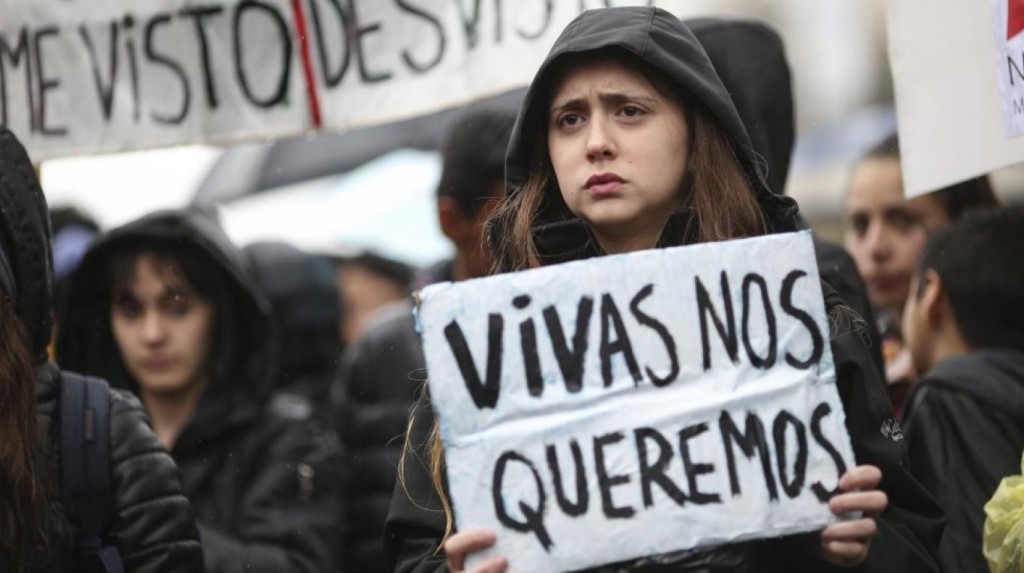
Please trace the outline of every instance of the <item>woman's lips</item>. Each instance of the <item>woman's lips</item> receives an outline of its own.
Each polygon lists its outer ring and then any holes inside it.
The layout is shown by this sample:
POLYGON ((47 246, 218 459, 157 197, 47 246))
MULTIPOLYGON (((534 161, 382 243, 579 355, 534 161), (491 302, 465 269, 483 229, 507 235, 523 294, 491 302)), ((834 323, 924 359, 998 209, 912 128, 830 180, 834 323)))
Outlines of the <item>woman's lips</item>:
POLYGON ((885 292, 890 291, 902 286, 903 281, 900 278, 891 276, 876 276, 868 278, 868 284, 873 290, 885 292))
POLYGON ((159 371, 169 369, 174 365, 173 359, 161 357, 162 358, 154 358, 143 360, 143 367, 148 370, 159 371))
POLYGON ((616 194, 626 181, 615 173, 602 173, 591 176, 587 181, 585 185, 586 191, 597 196, 606 196, 616 194))

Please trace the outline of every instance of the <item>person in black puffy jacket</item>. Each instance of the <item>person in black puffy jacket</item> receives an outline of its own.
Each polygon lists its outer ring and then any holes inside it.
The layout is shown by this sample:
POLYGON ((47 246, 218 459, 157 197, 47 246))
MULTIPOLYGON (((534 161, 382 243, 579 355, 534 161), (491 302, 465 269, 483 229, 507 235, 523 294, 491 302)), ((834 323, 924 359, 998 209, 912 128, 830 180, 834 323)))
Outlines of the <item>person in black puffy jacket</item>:
MULTIPOLYGON (((24 149, 10 132, 0 126, 0 245, 0 340, 4 341, 0 361, 0 518, 0 570, 15 572, 70 572, 84 570, 78 551, 78 536, 60 490, 59 470, 61 457, 59 446, 60 418, 57 409, 61 370, 46 359, 51 330, 52 270, 48 210, 33 167, 24 149)), ((126 572, 202 572, 202 555, 191 507, 185 498, 175 464, 156 439, 137 400, 128 393, 114 390, 110 394, 110 509, 105 540, 117 548, 126 572)))
MULTIPOLYGON (((670 13, 652 8, 615 8, 585 12, 565 29, 535 77, 519 115, 506 160, 507 199, 492 220, 490 239, 500 273, 618 253, 794 230, 795 201, 771 193, 736 107, 696 37, 670 13)), ((815 533, 660 555, 605 567, 600 570, 675 571, 830 571, 854 567, 867 571, 937 571, 935 549, 942 522, 941 510, 908 472, 904 447, 891 430, 894 416, 865 342, 854 330, 862 320, 827 284, 822 284, 839 389, 858 467, 847 472, 829 506, 832 511, 865 510, 862 518, 833 525, 815 533)), ((492 556, 468 570, 464 557, 494 544, 493 532, 453 529, 444 476, 444 462, 427 397, 423 396, 414 415, 405 460, 388 517, 386 543, 396 571, 503 571, 508 563, 500 556, 492 556)))
POLYGON ((103 375, 114 386, 138 393, 153 423, 156 435, 180 467, 185 492, 194 507, 207 570, 213 572, 320 572, 336 570, 338 550, 334 535, 340 516, 340 450, 334 432, 320 431, 306 408, 281 407, 282 403, 268 400, 277 369, 268 304, 245 269, 244 260, 213 217, 202 212, 173 210, 154 213, 111 231, 95 241, 71 279, 66 311, 62 314, 56 352, 65 364, 86 374, 103 375))

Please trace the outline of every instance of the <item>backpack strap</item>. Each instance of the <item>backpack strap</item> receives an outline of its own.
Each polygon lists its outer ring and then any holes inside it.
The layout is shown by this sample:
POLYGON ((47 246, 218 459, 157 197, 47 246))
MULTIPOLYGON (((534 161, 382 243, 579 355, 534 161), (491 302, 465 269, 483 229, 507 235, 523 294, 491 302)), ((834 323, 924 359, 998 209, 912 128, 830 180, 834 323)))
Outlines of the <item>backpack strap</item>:
POLYGON ((79 553, 88 561, 87 570, 109 573, 123 573, 123 566, 116 546, 104 544, 102 535, 107 531, 110 499, 110 390, 105 380, 62 371, 60 387, 60 453, 61 483, 66 503, 79 534, 79 553))

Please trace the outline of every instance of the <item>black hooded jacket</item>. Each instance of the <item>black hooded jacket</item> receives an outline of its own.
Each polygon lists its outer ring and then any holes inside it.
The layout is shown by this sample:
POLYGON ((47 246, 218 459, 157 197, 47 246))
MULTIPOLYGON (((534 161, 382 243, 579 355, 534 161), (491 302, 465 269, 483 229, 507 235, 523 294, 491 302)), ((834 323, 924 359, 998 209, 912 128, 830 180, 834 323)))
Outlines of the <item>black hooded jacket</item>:
MULTIPOLYGON (((753 186, 759 204, 772 232, 793 231, 797 205, 792 199, 772 193, 738 112, 697 38, 670 13, 653 8, 616 8, 586 12, 569 25, 559 37, 528 91, 511 140, 506 163, 506 177, 509 200, 513 200, 528 176, 531 150, 536 146, 536 125, 544 125, 544 96, 550 87, 553 64, 568 55, 614 48, 631 54, 665 73, 681 88, 699 100, 730 141, 753 186)), ((889 508, 878 521, 879 533, 873 540, 867 560, 858 571, 937 571, 934 555, 942 518, 940 509, 908 472, 904 447, 887 431, 895 418, 862 334, 863 322, 828 285, 823 285, 828 312, 834 327, 831 343, 837 371, 839 393, 846 410, 846 421, 858 463, 878 465, 884 475, 881 487, 889 496, 889 508)), ((410 433, 411 450, 392 501, 385 541, 396 572, 447 571, 443 554, 436 550, 445 528, 445 513, 430 480, 429 461, 431 417, 428 397, 424 396, 416 408, 410 433)), ((813 535, 731 545, 714 550, 692 551, 654 557, 601 569, 612 571, 826 571, 836 569, 811 554, 818 543, 813 535)), ((578 218, 565 221, 538 221, 534 228, 534 240, 543 263, 550 264, 602 255, 588 228, 578 218)), ((661 244, 676 244, 665 239, 689 236, 685 228, 690 219, 683 213, 670 218, 661 244)), ((511 232, 499 223, 489 229, 492 246, 508 240, 511 232)))
POLYGON ((72 279, 57 346, 60 359, 79 371, 107 377, 114 386, 137 392, 138 388, 125 369, 110 327, 111 278, 107 269, 110 260, 122 248, 141 241, 157 241, 190 246, 215 264, 227 289, 222 301, 214 301, 217 327, 214 334, 211 383, 201 397, 193 417, 176 440, 170 453, 180 468, 185 491, 195 510, 208 572, 259 571, 334 571, 336 564, 336 549, 333 533, 339 514, 339 451, 334 436, 318 433, 308 420, 296 418, 268 405, 267 398, 277 369, 267 303, 246 272, 240 252, 227 239, 216 220, 199 211, 167 211, 155 213, 111 231, 93 244, 72 279))
MULTIPOLYGON (((49 222, 46 202, 31 163, 22 146, 10 132, 0 126, 0 243, 10 263, 15 283, 15 293, 4 293, 0 296, 14 295, 16 314, 26 328, 37 368, 36 395, 36 416, 45 441, 48 470, 44 512, 50 561, 41 571, 80 571, 77 555, 78 537, 56 485, 59 481, 59 388, 60 372, 55 364, 46 361, 51 322, 52 273, 49 222)), ((110 397, 110 471, 111 481, 108 535, 118 549, 127 572, 190 572, 202 570, 202 557, 195 522, 173 461, 160 447, 137 400, 127 392, 112 391, 110 397)))
POLYGON ((939 363, 922 378, 908 399, 905 417, 905 433, 913 473, 939 501, 946 512, 947 522, 939 548, 940 563, 946 573, 963 573, 988 570, 982 549, 984 506, 992 496, 1002 478, 1020 473, 1020 460, 1024 445, 1024 351, 989 349, 951 357, 939 363))

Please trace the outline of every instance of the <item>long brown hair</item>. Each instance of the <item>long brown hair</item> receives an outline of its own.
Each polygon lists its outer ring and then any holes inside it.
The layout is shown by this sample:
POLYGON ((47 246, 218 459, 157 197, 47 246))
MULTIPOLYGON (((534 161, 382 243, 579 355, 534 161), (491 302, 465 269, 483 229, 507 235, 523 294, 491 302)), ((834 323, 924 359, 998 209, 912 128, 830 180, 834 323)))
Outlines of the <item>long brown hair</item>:
POLYGON ((43 474, 48 470, 42 460, 42 438, 36 415, 35 392, 35 369, 26 331, 6 294, 0 292, 0 342, 4 346, 0 356, 0 493, 0 556, 15 557, 16 570, 21 570, 21 564, 30 567, 33 562, 43 558, 45 546, 42 511, 45 494, 43 474))
MULTIPOLYGON (((768 232, 768 225, 749 179, 729 139, 700 102, 684 93, 662 72, 637 58, 615 51, 602 52, 567 58, 555 67, 554 79, 584 58, 605 58, 624 59, 629 66, 640 69, 653 86, 664 95, 682 100, 689 127, 689 152, 686 171, 681 192, 683 196, 682 209, 690 212, 694 228, 685 233, 694 242, 711 242, 760 235, 768 232)), ((492 216, 487 226, 492 229, 499 229, 506 234, 498 244, 492 243, 496 272, 509 272, 539 267, 543 264, 533 235, 537 224, 571 219, 575 217, 563 200, 550 161, 547 145, 547 108, 553 95, 549 92, 538 99, 544 112, 530 115, 535 121, 521 136, 535 142, 527 180, 518 189, 509 189, 507 198, 492 216)), ((446 528, 438 552, 453 531, 453 517, 444 487, 444 467, 443 448, 436 420, 429 438, 429 468, 433 485, 439 495, 446 518, 446 528)), ((663 234, 662 247, 682 244, 684 236, 663 234)), ((403 454, 403 467, 411 445, 407 434, 406 450, 403 454)), ((557 85, 557 81, 548 79, 547 86, 557 85)))

